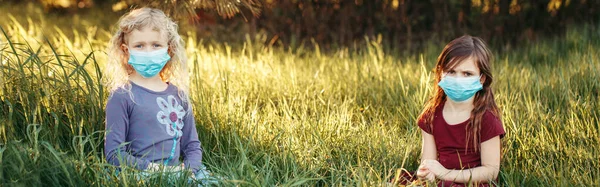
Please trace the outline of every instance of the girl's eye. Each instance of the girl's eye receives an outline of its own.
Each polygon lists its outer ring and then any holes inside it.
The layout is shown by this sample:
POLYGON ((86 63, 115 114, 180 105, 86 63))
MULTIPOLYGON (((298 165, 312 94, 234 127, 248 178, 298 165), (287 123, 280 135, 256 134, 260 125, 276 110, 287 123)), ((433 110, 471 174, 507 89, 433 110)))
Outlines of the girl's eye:
POLYGON ((467 76, 467 77, 473 75, 471 73, 465 72, 464 75, 467 76))
POLYGON ((451 75, 455 74, 455 71, 452 70, 447 73, 451 75))
POLYGON ((135 45, 134 48, 141 48, 143 46, 141 45, 135 45))
POLYGON ((154 44, 154 47, 157 48, 161 47, 162 46, 158 44, 154 44))

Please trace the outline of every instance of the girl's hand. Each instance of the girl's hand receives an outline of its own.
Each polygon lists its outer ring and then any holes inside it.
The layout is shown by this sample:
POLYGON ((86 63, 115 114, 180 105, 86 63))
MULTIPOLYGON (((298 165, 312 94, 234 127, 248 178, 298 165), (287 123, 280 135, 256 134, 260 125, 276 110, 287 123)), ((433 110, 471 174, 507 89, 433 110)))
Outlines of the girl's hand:
POLYGON ((187 169, 185 168, 185 164, 183 163, 182 162, 181 167, 185 170, 190 171, 188 172, 192 175, 190 177, 194 180, 196 180, 195 174, 191 168, 187 168, 187 169))
POLYGON ((424 164, 426 169, 437 178, 440 179, 450 171, 444 167, 439 161, 435 160, 426 159, 422 165, 424 164))
POLYGON ((184 166, 183 164, 178 166, 165 166, 161 164, 151 163, 150 163, 147 168, 146 171, 153 172, 177 172, 184 171, 184 166))
POLYGON ((426 166, 425 162, 420 165, 418 170, 417 173, 417 177, 420 179, 431 181, 434 181, 435 179, 435 175, 431 172, 429 170, 426 166))
POLYGON ((177 166, 166 166, 165 169, 166 171, 173 172, 179 172, 184 170, 183 166, 181 165, 177 166))
POLYGON ((154 163, 150 163, 146 169, 146 171, 152 172, 156 172, 161 170, 161 165, 159 164, 154 163))

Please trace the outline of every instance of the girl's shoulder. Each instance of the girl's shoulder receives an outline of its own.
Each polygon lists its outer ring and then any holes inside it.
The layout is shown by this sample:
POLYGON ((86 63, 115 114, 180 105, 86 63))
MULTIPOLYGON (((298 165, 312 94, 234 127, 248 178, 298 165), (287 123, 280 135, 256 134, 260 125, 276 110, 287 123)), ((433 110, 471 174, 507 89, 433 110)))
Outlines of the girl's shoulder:
POLYGON ((498 125, 502 125, 502 122, 500 117, 499 114, 496 113, 490 110, 487 110, 484 114, 482 118, 482 121, 485 121, 486 123, 490 123, 498 125))
POLYGON ((109 96, 106 102, 106 107, 108 112, 109 107, 111 109, 121 109, 125 110, 125 109, 129 110, 132 105, 132 96, 128 90, 124 88, 118 88, 109 92, 109 96))
POLYGON ((505 131, 503 127, 503 125, 499 115, 489 110, 484 113, 484 114, 481 121, 481 128, 480 132, 481 136, 481 142, 487 141, 488 140, 496 136, 500 136, 500 138, 503 138, 506 132, 505 131))
POLYGON ((120 86, 113 90, 109 92, 109 98, 108 96, 109 101, 114 100, 128 101, 132 100, 133 94, 132 90, 133 90, 132 86, 130 85, 122 85, 124 86, 120 86))
POLYGON ((121 98, 130 94, 128 93, 131 93, 131 87, 128 87, 122 86, 120 87, 119 87, 114 90, 110 91, 109 96, 109 98, 121 98))
POLYGON ((417 120, 417 124, 421 129, 430 134, 434 133, 432 127, 434 123, 435 125, 436 118, 441 117, 441 110, 443 107, 443 103, 442 105, 435 107, 436 108, 432 111, 428 111, 421 113, 423 114, 419 116, 417 120))

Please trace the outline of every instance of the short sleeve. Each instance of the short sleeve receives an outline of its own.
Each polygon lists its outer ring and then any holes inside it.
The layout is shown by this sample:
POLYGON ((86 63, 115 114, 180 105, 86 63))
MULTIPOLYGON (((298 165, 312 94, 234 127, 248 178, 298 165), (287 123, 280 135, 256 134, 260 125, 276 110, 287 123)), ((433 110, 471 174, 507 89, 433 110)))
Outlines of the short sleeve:
POLYGON ((480 138, 481 136, 481 142, 484 142, 493 138, 497 136, 500 136, 500 138, 503 138, 505 134, 505 131, 502 124, 501 120, 496 116, 492 113, 488 111, 484 114, 481 125, 480 138))
POLYGON ((426 124, 425 120, 427 117, 427 115, 424 115, 420 118, 419 118, 417 123, 420 129, 424 130, 426 133, 431 134, 432 134, 432 130, 429 124, 426 124))

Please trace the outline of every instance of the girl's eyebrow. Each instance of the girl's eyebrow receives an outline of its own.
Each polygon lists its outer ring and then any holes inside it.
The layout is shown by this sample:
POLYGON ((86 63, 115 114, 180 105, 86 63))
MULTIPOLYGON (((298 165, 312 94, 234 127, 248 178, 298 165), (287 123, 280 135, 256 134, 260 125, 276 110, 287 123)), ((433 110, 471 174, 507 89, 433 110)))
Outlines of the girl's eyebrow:
MULTIPOLYGON (((147 43, 144 41, 137 41, 135 42, 131 43, 133 44, 143 44, 147 43)), ((147 42, 149 43, 163 43, 160 41, 149 41, 151 42, 147 42)))
POLYGON ((456 71, 458 72, 462 72, 462 73, 466 72, 470 73, 474 73, 474 71, 470 70, 466 70, 462 71, 456 71))
POLYGON ((136 41, 138 42, 134 42, 130 43, 133 45, 140 44, 145 44, 145 42, 143 41, 136 41))
POLYGON ((459 69, 461 70, 453 68, 448 70, 449 71, 462 72, 460 73, 465 72, 473 73, 476 71, 469 69, 464 70, 466 69, 459 69))

